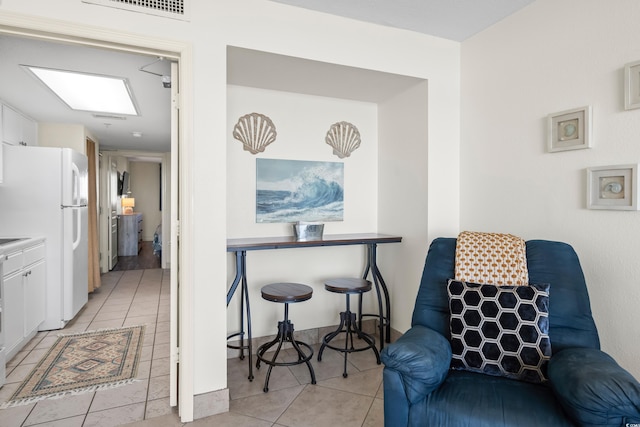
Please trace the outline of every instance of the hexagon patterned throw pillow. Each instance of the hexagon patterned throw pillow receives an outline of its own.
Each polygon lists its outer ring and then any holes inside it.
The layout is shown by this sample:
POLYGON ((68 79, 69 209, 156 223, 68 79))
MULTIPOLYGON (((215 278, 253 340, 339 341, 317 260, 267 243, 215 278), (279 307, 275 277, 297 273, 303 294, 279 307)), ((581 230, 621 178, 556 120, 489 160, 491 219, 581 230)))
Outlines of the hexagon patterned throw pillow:
POLYGON ((448 290, 451 316, 450 320, 452 356, 451 368, 466 370, 538 383, 546 381, 546 365, 551 356, 551 345, 548 333, 549 284, 534 284, 527 286, 504 286, 482 285, 453 280, 448 281, 448 290))

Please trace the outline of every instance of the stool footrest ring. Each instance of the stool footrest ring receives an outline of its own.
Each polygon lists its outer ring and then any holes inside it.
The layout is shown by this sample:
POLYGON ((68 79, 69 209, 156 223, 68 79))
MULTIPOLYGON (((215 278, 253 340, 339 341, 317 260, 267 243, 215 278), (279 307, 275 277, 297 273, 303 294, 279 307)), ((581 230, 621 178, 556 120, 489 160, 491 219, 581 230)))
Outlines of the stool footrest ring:
MULTIPOLYGON (((293 366, 310 361, 312 358, 314 353, 312 348, 306 343, 296 340, 295 343, 299 346, 303 346, 309 350, 309 354, 304 357, 300 358, 296 361, 288 362, 276 362, 273 358, 270 360, 265 358, 263 355, 271 346, 266 348, 262 352, 262 347, 258 349, 257 359, 269 365, 274 366, 293 366)), ((255 366, 259 368, 259 363, 255 366)), ((289 340, 284 342, 290 342, 289 340)))
POLYGON ((260 369, 260 363, 263 362, 269 366, 266 376, 263 391, 268 393, 268 385, 272 368, 275 366, 293 366, 305 363, 310 371, 311 380, 311 384, 316 384, 315 373, 310 361, 313 356, 313 349, 308 344, 301 341, 295 340, 293 336, 294 328, 293 324, 288 319, 283 321, 278 321, 278 333, 274 340, 264 344, 259 347, 256 356, 256 368, 260 369), (277 359, 284 343, 290 343, 297 353, 299 358, 295 361, 287 362, 278 362, 277 359), (277 347, 271 360, 265 358, 264 355, 269 349, 277 345, 277 347), (300 347, 303 346, 308 350, 308 355, 300 347))
POLYGON ((380 356, 375 344, 375 338, 367 333, 362 332, 358 326, 355 313, 348 310, 340 313, 340 324, 336 330, 324 336, 321 346, 319 350, 317 359, 320 363, 325 348, 327 347, 344 354, 344 364, 343 377, 347 378, 347 356, 349 353, 369 350, 373 350, 375 355, 377 364, 381 364, 380 356), (329 343, 340 334, 345 334, 344 345, 342 349, 329 343), (355 348, 353 337, 354 333, 359 338, 365 341, 367 346, 355 348))

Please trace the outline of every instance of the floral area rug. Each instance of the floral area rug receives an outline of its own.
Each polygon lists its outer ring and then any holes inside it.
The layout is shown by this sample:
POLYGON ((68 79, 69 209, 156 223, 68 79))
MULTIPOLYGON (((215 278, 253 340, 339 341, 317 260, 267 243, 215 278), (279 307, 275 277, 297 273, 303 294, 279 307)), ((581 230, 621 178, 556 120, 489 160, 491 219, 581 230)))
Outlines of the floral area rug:
POLYGON ((110 388, 130 383, 135 380, 144 337, 144 326, 121 328, 95 331, 66 335, 61 335, 19 387, 9 401, 0 405, 0 409, 36 402, 43 399, 63 397, 69 395, 110 388))

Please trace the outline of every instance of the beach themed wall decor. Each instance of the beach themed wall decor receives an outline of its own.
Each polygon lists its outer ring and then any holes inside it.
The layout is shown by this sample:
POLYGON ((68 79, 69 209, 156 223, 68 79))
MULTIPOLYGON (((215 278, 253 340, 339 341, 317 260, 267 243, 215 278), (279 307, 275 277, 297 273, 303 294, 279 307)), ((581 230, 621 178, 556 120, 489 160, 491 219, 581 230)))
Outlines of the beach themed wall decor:
POLYGON ((640 208, 638 201, 640 194, 638 170, 638 164, 593 167, 587 168, 587 208, 592 209, 623 210, 637 210, 640 208))
POLYGON ((344 164, 336 162, 308 161, 265 159, 257 158, 256 163, 256 223, 283 223, 301 221, 342 221, 344 208, 344 164))
POLYGON ((591 120, 592 114, 590 105, 583 107, 551 114, 547 115, 547 152, 555 152, 590 148, 592 146, 591 135, 591 120))
POLYGON ((333 154, 341 158, 349 157, 352 152, 360 146, 361 140, 360 134, 356 126, 348 122, 342 121, 333 124, 328 131, 325 138, 325 142, 333 148, 333 154))
POLYGON ((640 61, 625 64, 624 90, 625 100, 625 109, 628 110, 640 108, 640 61))
POLYGON ((264 151, 267 146, 276 140, 277 133, 275 126, 270 118, 262 114, 256 113, 252 113, 240 117, 233 130, 233 137, 243 143, 243 149, 254 154, 264 151))

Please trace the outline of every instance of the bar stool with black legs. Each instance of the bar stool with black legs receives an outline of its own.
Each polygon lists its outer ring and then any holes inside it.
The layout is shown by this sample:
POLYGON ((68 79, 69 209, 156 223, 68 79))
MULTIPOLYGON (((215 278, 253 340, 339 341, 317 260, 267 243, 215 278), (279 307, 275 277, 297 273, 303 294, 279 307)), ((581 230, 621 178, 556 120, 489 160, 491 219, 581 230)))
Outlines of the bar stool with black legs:
POLYGON ((362 294, 371 290, 371 282, 365 279, 347 278, 330 279, 325 282, 325 289, 330 292, 346 294, 346 310, 340 313, 340 323, 338 327, 335 331, 325 335, 318 353, 318 361, 321 361, 323 352, 326 347, 344 353, 344 366, 343 377, 347 378, 347 357, 349 353, 364 351, 372 349, 376 357, 377 364, 381 364, 380 356, 375 344, 375 338, 368 334, 362 332, 356 321, 356 315, 350 311, 350 294, 362 294), (329 343, 340 334, 344 334, 344 345, 341 347, 329 343), (358 347, 354 347, 354 334, 365 342, 366 346, 358 347))
POLYGON ((263 299, 268 301, 284 303, 285 307, 284 316, 284 320, 278 322, 278 332, 276 337, 271 341, 260 346, 257 352, 257 356, 256 368, 260 369, 260 361, 269 365, 263 390, 264 392, 268 392, 268 385, 272 368, 275 366, 291 366, 306 363, 310 373, 312 384, 316 384, 315 374, 312 366, 310 360, 313 356, 313 349, 306 343, 294 339, 294 326, 289 319, 288 314, 289 304, 309 300, 312 296, 313 289, 306 285, 294 283, 276 283, 263 286, 261 290, 263 299), (290 343, 297 353, 298 357, 296 361, 288 362, 282 361, 278 362, 277 359, 284 343, 290 343), (265 358, 264 354, 277 343, 277 347, 273 356, 270 360, 265 358), (307 354, 299 347, 303 346, 307 350, 307 354))

